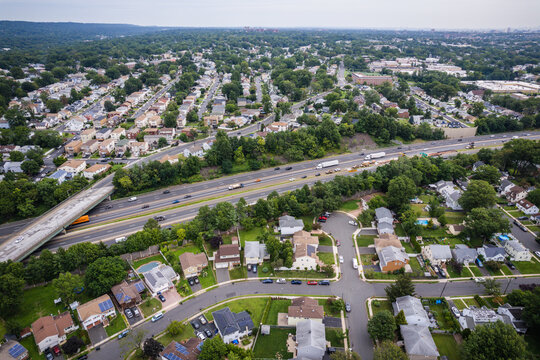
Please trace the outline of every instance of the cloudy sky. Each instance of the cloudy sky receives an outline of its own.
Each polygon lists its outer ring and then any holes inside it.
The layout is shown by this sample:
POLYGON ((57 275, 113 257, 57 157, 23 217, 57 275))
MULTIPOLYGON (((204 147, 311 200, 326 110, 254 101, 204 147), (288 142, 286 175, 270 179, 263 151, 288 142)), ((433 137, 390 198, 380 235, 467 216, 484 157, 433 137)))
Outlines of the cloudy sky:
POLYGON ((96 22, 103 23, 125 23, 141 25, 216 27, 258 26, 263 27, 316 27, 339 28, 428 28, 444 29, 540 28, 540 0, 324 0, 64 0, 0 0, 0 18, 4 20, 96 22))

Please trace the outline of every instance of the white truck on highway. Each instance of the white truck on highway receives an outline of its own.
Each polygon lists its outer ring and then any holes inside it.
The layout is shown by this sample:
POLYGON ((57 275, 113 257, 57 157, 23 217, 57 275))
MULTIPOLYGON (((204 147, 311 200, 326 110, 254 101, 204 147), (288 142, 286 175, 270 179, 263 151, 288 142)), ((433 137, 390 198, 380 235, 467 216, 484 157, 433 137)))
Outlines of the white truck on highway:
POLYGON ((339 165, 339 160, 330 160, 332 161, 328 161, 320 163, 316 166, 316 169, 321 169, 333 166, 339 165))
POLYGON ((242 188, 245 186, 241 183, 236 183, 238 184, 233 184, 228 187, 229 190, 233 190, 235 189, 242 188))
POLYGON ((384 157, 387 154, 384 152, 377 152, 379 153, 368 154, 365 158, 365 160, 368 160, 380 158, 384 157))

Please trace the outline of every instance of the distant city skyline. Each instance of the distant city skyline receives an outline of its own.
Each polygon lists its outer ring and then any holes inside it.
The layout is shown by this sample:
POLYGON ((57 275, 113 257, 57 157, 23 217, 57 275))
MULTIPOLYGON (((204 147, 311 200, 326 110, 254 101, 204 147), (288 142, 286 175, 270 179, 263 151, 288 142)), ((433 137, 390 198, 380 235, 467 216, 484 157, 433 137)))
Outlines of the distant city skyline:
POLYGON ((277 27, 341 28, 402 29, 480 30, 485 29, 540 29, 540 0, 455 0, 451 2, 432 0, 383 0, 375 1, 353 0, 335 0, 331 2, 320 0, 202 0, 195 1, 176 0, 94 0, 90 1, 72 0, 0 0, 1 16, 2 20, 14 20, 56 22, 116 23, 150 26, 199 27, 277 27))

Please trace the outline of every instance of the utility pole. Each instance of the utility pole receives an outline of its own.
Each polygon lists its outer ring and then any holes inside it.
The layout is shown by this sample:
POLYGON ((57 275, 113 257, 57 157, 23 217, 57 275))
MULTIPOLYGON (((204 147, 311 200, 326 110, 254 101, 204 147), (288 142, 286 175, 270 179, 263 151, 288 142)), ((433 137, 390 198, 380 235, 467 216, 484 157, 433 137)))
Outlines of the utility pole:
POLYGON ((503 293, 504 294, 506 294, 508 288, 511 282, 514 278, 510 277, 512 278, 509 278, 509 280, 505 289, 503 293))
POLYGON ((441 297, 442 299, 443 295, 443 294, 448 283, 448 280, 446 280, 443 288, 439 297, 441 297))

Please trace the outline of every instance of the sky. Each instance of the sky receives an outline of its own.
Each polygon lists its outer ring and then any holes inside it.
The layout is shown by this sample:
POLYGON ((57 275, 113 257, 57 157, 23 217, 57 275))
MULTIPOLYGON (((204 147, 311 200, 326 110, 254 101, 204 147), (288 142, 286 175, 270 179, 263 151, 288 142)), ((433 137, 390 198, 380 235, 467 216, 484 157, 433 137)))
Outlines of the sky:
POLYGON ((118 23, 144 25, 202 27, 288 27, 406 29, 503 29, 509 28, 520 29, 540 28, 540 0, 188 0, 0 0, 0 19, 54 22, 118 23))

